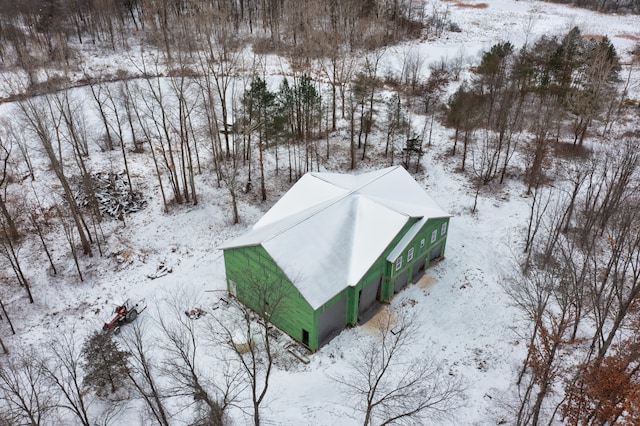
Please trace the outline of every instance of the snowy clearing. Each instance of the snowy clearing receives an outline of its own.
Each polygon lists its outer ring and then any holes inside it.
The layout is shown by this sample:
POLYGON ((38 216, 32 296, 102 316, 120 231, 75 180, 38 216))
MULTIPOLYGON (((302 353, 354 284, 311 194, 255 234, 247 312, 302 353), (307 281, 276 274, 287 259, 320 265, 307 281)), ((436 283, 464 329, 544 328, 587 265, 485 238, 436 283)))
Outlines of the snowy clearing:
MULTIPOLYGON (((157 321, 179 306, 179 312, 190 307, 202 309, 206 315, 196 320, 204 335, 212 315, 223 315, 229 308, 220 298, 227 298, 221 244, 247 231, 289 187, 285 174, 269 182, 267 202, 260 202, 258 189, 239 196, 240 224, 232 225, 229 192, 219 186, 214 175, 203 165, 203 172, 196 177, 199 204, 175 207, 165 214, 151 160, 145 155, 130 153, 130 168, 135 187, 143 194, 146 205, 142 210, 126 215, 123 221, 106 217, 101 226, 105 238, 103 255, 80 258, 84 281, 80 281, 64 240, 49 242, 58 272, 54 275, 39 247, 25 244, 20 253, 36 302, 27 304, 23 293, 3 290, 3 299, 18 333, 11 336, 3 320, 0 329, 11 352, 26 352, 29 346, 45 352, 53 341, 73 330, 78 343, 109 319, 115 305, 123 301, 145 299, 149 307, 137 320, 157 334, 157 321)), ((466 426, 496 424, 510 417, 510 407, 516 404, 515 376, 527 352, 522 337, 526 321, 503 290, 522 251, 530 205, 523 182, 512 178, 481 193, 476 213, 471 213, 475 193, 467 176, 457 171, 458 161, 447 155, 453 131, 436 122, 416 179, 447 213, 452 213, 445 258, 429 269, 422 281, 406 287, 385 310, 412 312, 419 320, 421 333, 415 336, 415 351, 425 351, 466 385, 464 402, 453 414, 434 423, 466 426)), ((399 72, 403 55, 410 51, 419 52, 430 63, 461 57, 468 66, 478 65, 480 53, 499 41, 511 41, 517 48, 544 35, 562 34, 578 25, 584 34, 608 35, 624 62, 631 60, 630 50, 640 41, 639 16, 601 14, 561 5, 534 1, 497 0, 482 8, 461 7, 460 3, 448 2, 450 19, 463 29, 437 40, 407 43, 389 48, 382 58, 380 75, 399 72)), ((316 353, 308 355, 308 365, 287 353, 284 347, 291 339, 281 335, 277 344, 282 360, 273 371, 264 416, 265 424, 354 425, 362 423, 332 378, 344 374, 357 348, 364 344, 372 331, 365 325, 345 330, 316 353)), ((27 180, 10 185, 7 198, 19 198, 21 194, 37 192, 48 206, 57 198, 57 183, 44 159, 34 164, 38 177, 32 184, 27 180)), ((93 145, 88 161, 93 172, 110 173, 117 151, 101 151, 93 145)), ((131 65, 127 59, 116 56, 86 58, 85 65, 88 70, 125 69, 131 65)), ((358 173, 383 167, 384 134, 376 134, 370 162, 360 163, 358 173)), ((143 424, 143 418, 133 406, 119 414, 121 424, 143 424)), ((334 155, 321 171, 346 172, 346 159, 334 155)), ((0 104, 0 121, 11 122, 17 114, 14 103, 0 104)), ((333 146, 348 145, 345 120, 340 122, 340 130, 331 136, 333 146)), ((639 74, 636 68, 632 78, 630 99, 640 98, 639 74)), ((230 412, 234 424, 247 424, 252 420, 236 408, 230 412)), ((220 347, 203 349, 203 359, 215 364, 220 347)), ((279 81, 284 69, 276 61, 267 69, 275 81, 279 81)), ((90 96, 85 88, 74 89, 74 97, 90 96)), ((177 425, 186 422, 187 414, 176 413, 177 425)), ((96 116, 90 126, 99 127, 96 116)), ((416 116, 416 124, 425 118, 416 116)))

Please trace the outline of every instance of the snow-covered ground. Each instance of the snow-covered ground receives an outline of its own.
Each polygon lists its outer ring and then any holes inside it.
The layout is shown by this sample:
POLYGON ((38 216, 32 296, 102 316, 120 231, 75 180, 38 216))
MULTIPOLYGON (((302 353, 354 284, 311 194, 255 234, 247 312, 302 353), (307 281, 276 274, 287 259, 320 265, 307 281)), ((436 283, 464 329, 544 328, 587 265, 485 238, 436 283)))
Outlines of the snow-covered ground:
MULTIPOLYGON (((10 337, 5 323, 0 323, 3 339, 12 351, 23 351, 28 344, 45 350, 51 339, 74 328, 80 337, 100 328, 116 302, 124 298, 146 299, 150 307, 140 321, 150 321, 180 294, 186 294, 205 310, 216 304, 226 288, 222 254, 217 245, 243 232, 260 218, 286 189, 280 183, 269 188, 269 201, 260 204, 257 193, 244 195, 240 199, 241 224, 231 225, 230 199, 226 190, 219 188, 210 169, 198 176, 199 203, 195 206, 177 207, 164 214, 151 162, 131 154, 133 183, 153 197, 144 211, 126 217, 126 224, 108 219, 103 226, 107 237, 105 257, 81 258, 85 281, 80 282, 64 241, 52 252, 60 269, 54 276, 40 250, 32 252, 25 246, 21 254, 36 303, 29 305, 21 293, 5 291, 4 298, 18 333, 10 337), (172 271, 163 276, 151 279, 162 265, 172 271)), ((522 184, 514 179, 481 193, 477 213, 471 213, 474 191, 466 176, 457 172, 457 160, 446 155, 452 132, 436 124, 420 172, 416 177, 443 209, 454 215, 450 223, 445 259, 427 271, 427 278, 418 285, 410 285, 393 299, 392 308, 404 306, 416 313, 421 325, 421 333, 415 336, 416 345, 444 364, 452 375, 461 377, 467 386, 464 404, 444 424, 469 425, 496 424, 501 418, 509 418, 508 405, 515 400, 514 377, 527 349, 518 332, 525 323, 520 313, 513 308, 503 288, 522 249, 528 206, 522 184)), ((463 32, 447 34, 441 39, 392 47, 383 56, 381 73, 399 70, 402 55, 409 50, 417 50, 430 62, 463 56, 468 64, 477 63, 481 51, 500 41, 511 41, 517 48, 543 35, 563 34, 576 25, 586 34, 609 36, 624 61, 629 61, 629 50, 640 41, 640 19, 636 16, 606 15, 554 4, 535 1, 496 0, 478 8, 464 7, 457 3, 441 3, 439 7, 448 7, 451 21, 457 23, 463 32)), ((346 330, 310 358, 310 364, 296 364, 290 369, 277 368, 273 373, 264 416, 266 424, 354 425, 361 423, 349 415, 354 412, 331 378, 342 374, 368 330, 365 326, 346 330)), ((109 170, 110 156, 95 147, 90 159, 92 170, 109 170)), ((28 181, 10 186, 10 195, 17 196, 22 191, 31 191, 28 181)), ((15 114, 12 105, 0 105, 0 118, 10 120, 15 114)), ((35 181, 45 197, 53 197, 46 181, 35 181)), ((136 424, 138 416, 125 411, 123 424, 136 424)), ((87 69, 100 69, 103 59, 88 60, 87 69)), ((114 58, 109 67, 127 67, 127 61, 114 58)), ((327 171, 339 171, 336 159, 324 166, 327 171)), ((247 420, 236 411, 231 415, 240 425, 247 420)), ((639 90, 636 73, 632 85, 636 98, 639 90)), ((48 168, 44 162, 34 164, 42 173, 48 168)))

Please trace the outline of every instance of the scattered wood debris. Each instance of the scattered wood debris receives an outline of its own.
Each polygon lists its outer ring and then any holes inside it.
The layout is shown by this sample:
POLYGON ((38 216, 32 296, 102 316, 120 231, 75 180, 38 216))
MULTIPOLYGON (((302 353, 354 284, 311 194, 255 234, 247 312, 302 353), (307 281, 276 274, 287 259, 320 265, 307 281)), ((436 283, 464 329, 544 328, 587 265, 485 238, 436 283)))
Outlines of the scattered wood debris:
POLYGON ((191 319, 194 320, 198 319, 206 313, 205 311, 198 307, 194 307, 193 309, 186 311, 185 310, 185 314, 191 319))
POLYGON ((226 299, 222 297, 220 297, 219 300, 212 305, 211 308, 212 311, 215 310, 219 309, 221 307, 225 308, 229 306, 230 302, 226 299))
POLYGON ((172 268, 166 265, 165 264, 164 262, 160 262, 157 269, 155 273, 147 275, 148 278, 153 280, 164 276, 170 273, 172 273, 172 268))
POLYGON ((309 364, 310 361, 308 357, 309 354, 308 350, 293 342, 286 345, 285 349, 297 359, 305 364, 309 364))

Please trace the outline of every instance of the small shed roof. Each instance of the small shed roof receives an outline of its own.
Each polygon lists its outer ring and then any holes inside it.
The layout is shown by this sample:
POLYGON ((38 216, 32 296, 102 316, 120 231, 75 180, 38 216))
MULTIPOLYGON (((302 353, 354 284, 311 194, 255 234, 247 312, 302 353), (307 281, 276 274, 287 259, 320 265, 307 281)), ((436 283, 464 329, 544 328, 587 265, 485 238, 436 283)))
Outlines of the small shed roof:
POLYGON ((407 223, 414 218, 424 221, 435 218, 449 217, 403 167, 396 166, 358 175, 350 175, 331 173, 307 173, 246 233, 224 244, 221 249, 258 245, 262 245, 297 288, 313 309, 317 309, 346 287, 356 285, 407 223))

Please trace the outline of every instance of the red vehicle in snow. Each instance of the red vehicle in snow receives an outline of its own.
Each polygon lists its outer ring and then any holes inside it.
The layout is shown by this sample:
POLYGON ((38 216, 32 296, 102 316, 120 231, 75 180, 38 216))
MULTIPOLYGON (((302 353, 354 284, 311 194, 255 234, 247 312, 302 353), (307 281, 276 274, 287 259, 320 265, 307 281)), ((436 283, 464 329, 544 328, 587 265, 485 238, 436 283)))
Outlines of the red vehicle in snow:
POLYGON ((139 314, 143 312, 146 308, 143 300, 133 305, 127 300, 121 305, 116 306, 113 319, 103 325, 103 331, 112 331, 117 334, 120 330, 120 326, 133 322, 139 314))

